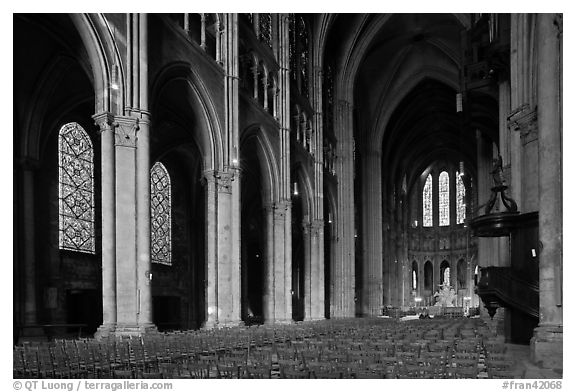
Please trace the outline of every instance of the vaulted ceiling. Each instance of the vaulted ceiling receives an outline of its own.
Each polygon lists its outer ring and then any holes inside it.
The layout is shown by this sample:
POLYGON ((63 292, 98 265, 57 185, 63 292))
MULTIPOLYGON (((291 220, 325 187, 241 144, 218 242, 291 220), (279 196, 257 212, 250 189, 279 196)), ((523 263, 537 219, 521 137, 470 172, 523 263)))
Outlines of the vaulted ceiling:
POLYGON ((464 162, 472 174, 476 171, 476 130, 479 129, 497 140, 498 124, 498 109, 495 97, 485 93, 467 94, 466 117, 456 111, 456 94, 462 90, 464 54, 467 44, 465 32, 470 22, 465 16, 452 14, 399 14, 391 15, 341 14, 330 18, 324 57, 325 63, 334 64, 337 74, 344 75, 336 84, 342 89, 347 79, 351 79, 355 124, 354 137, 360 153, 375 151, 382 154, 383 179, 390 185, 399 184, 406 174, 409 184, 414 183, 426 168, 438 161, 464 162))

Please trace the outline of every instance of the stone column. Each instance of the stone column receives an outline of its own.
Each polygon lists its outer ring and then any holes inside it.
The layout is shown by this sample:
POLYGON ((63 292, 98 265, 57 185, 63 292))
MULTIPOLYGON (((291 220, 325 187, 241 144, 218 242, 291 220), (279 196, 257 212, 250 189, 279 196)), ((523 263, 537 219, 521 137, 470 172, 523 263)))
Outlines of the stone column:
POLYGON ((152 302, 151 283, 153 278, 151 270, 150 248, 151 234, 151 227, 150 194, 151 190, 150 181, 150 168, 149 123, 146 118, 147 116, 143 115, 143 119, 139 121, 139 131, 137 135, 136 174, 136 192, 137 218, 136 222, 137 228, 137 277, 139 301, 138 314, 138 325, 143 330, 154 328, 152 322, 152 302))
POLYGON ((113 116, 108 113, 100 113, 93 116, 96 124, 100 128, 101 142, 101 188, 102 194, 101 198, 102 220, 102 289, 103 323, 98 329, 96 337, 107 337, 115 328, 117 319, 116 298, 116 256, 115 207, 115 140, 113 122, 113 116))
POLYGON ((383 295, 382 257, 383 253, 382 234, 382 203, 381 180, 381 152, 368 148, 364 156, 362 172, 364 176, 362 198, 363 204, 363 239, 363 260, 364 266, 363 270, 362 305, 362 314, 366 316, 376 316, 381 314, 383 295))
POLYGON ((561 64, 562 14, 537 14, 537 53, 538 75, 537 83, 539 147, 539 238, 541 246, 539 258, 540 276, 539 286, 540 292, 540 321, 531 341, 531 356, 533 361, 547 368, 562 368, 563 319, 562 280, 562 111, 561 83, 562 77, 560 70, 561 64))
POLYGON ((274 253, 273 272, 273 276, 274 284, 273 288, 274 304, 274 318, 275 322, 286 322, 291 320, 291 312, 287 314, 287 302, 291 303, 291 268, 287 271, 285 267, 285 243, 284 245, 286 222, 286 211, 285 206, 277 203, 274 207, 273 214, 274 253), (290 278, 288 288, 285 280, 290 278), (288 295, 285 291, 288 290, 288 295))
POLYGON ((218 324, 222 325, 237 324, 240 320, 239 314, 236 314, 236 309, 239 308, 240 300, 240 292, 235 289, 241 277, 238 273, 239 269, 233 254, 233 224, 232 181, 235 180, 232 172, 219 172, 215 173, 217 198, 216 202, 217 206, 217 211, 216 215, 217 223, 217 260, 216 258, 217 282, 218 324))
MULTIPOLYGON (((22 183, 23 209, 22 225, 23 229, 23 241, 24 247, 22 251, 24 260, 24 315, 23 320, 25 325, 32 325, 37 324, 37 295, 36 288, 37 284, 36 271, 36 239, 35 196, 35 172, 38 167, 38 162, 28 159, 22 163, 22 173, 23 179, 22 183)), ((24 330, 24 333, 31 331, 24 330)))
POLYGON ((291 295, 292 297, 292 282, 293 278, 292 273, 292 231, 291 200, 279 203, 279 207, 285 211, 284 230, 284 237, 283 241, 284 247, 284 293, 285 297, 284 320, 288 322, 293 322, 293 313, 291 295))
POLYGON ((272 205, 269 203, 264 205, 265 235, 265 252, 263 278, 264 279, 263 300, 263 316, 265 324, 273 324, 275 321, 275 292, 274 259, 274 210, 272 205))
POLYGON ((236 241, 234 218, 233 188, 238 181, 237 174, 233 171, 220 172, 216 171, 206 171, 203 176, 206 182, 207 206, 207 276, 206 295, 207 317, 205 327, 209 328, 218 325, 230 326, 241 324, 240 264, 239 253, 236 255, 234 242, 236 241))
POLYGON ((312 281, 310 293, 312 305, 311 310, 310 319, 315 320, 324 319, 325 284, 324 267, 324 259, 323 255, 324 251, 324 224, 323 220, 313 220, 310 225, 311 237, 311 267, 312 281))
POLYGON ((137 315, 139 307, 138 299, 137 270, 137 247, 136 221, 137 217, 136 200, 136 134, 138 127, 138 120, 134 118, 115 116, 115 131, 115 195, 116 203, 115 207, 116 257, 117 320, 117 334, 135 334, 139 332, 137 327, 138 321, 137 315))
POLYGON ((336 107, 338 148, 337 176, 338 180, 337 184, 338 204, 338 237, 336 246, 335 275, 335 287, 333 299, 334 318, 354 317, 355 313, 355 250, 354 193, 354 161, 353 154, 354 142, 352 137, 353 123, 351 104, 345 100, 339 100, 336 107))
POLYGON ((218 254, 217 217, 218 216, 217 203, 216 180, 214 171, 206 171, 203 175, 203 180, 205 185, 206 207, 206 265, 205 302, 206 320, 204 326, 206 328, 213 328, 218 322, 218 279, 217 258, 218 254))
POLYGON ((231 309, 232 315, 228 324, 236 325, 242 323, 241 318, 241 231, 241 207, 240 202, 241 188, 241 171, 239 168, 229 169, 232 173, 232 180, 231 189, 232 187, 231 201, 232 215, 231 213, 232 222, 231 229, 232 233, 231 254, 231 265, 230 269, 231 279, 229 283, 231 292, 232 305, 231 309))
POLYGON ((278 73, 279 99, 279 108, 278 119, 280 126, 280 149, 279 176, 280 180, 279 189, 279 197, 275 207, 274 217, 275 277, 275 304, 276 322, 292 322, 292 303, 291 298, 292 276, 292 250, 291 227, 291 207, 290 136, 290 81, 289 58, 289 41, 288 14, 280 14, 277 19, 278 25, 278 45, 275 49, 280 69, 278 73))
POLYGON ((314 280, 312 269, 313 260, 311 253, 312 251, 310 222, 302 222, 303 241, 304 251, 304 286, 303 290, 304 296, 304 320, 310 320, 312 314, 313 300, 312 296, 314 280))

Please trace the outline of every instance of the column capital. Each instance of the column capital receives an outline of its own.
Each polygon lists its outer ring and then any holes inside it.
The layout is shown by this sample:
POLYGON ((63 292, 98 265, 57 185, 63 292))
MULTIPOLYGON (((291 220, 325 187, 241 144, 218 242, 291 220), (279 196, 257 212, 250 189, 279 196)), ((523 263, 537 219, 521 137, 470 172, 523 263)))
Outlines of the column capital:
POLYGON ((232 193, 232 181, 236 180, 240 175, 240 170, 230 170, 223 171, 213 170, 208 170, 203 172, 203 181, 212 183, 216 186, 216 191, 220 193, 232 193))
POLYGON ((529 107, 529 105, 525 104, 510 113, 507 119, 509 131, 519 131, 524 144, 537 138, 537 112, 536 108, 529 107))
POLYGON ((115 145, 119 146, 135 148, 136 146, 136 134, 140 127, 139 122, 141 121, 137 118, 133 117, 120 116, 116 116, 113 125, 115 129, 115 145))
POLYGON ((93 115, 92 117, 94 120, 95 125, 99 127, 100 133, 111 130, 113 130, 114 126, 114 116, 112 113, 108 112, 101 112, 93 115))
POLYGON ((324 221, 319 219, 314 219, 310 224, 312 235, 317 236, 324 232, 324 221))
POLYGON ((563 15, 562 13, 558 13, 554 15, 554 22, 553 22, 556 27, 558 31, 558 37, 563 34, 563 15))

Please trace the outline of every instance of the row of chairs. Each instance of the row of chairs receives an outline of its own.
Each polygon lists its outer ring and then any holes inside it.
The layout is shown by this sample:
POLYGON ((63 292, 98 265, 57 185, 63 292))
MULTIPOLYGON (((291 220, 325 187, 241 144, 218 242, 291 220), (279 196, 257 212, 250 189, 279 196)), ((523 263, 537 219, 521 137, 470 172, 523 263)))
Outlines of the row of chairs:
POLYGON ((308 378, 408 378, 423 377, 428 378, 479 377, 481 372, 486 377, 497 377, 500 373, 513 374, 517 365, 506 356, 504 343, 496 338, 480 320, 414 320, 409 323, 383 319, 325 321, 284 326, 239 327, 197 331, 178 331, 145 336, 144 338, 115 338, 99 341, 93 339, 71 340, 58 340, 48 343, 23 345, 14 347, 14 378, 278 378, 303 377, 308 378))

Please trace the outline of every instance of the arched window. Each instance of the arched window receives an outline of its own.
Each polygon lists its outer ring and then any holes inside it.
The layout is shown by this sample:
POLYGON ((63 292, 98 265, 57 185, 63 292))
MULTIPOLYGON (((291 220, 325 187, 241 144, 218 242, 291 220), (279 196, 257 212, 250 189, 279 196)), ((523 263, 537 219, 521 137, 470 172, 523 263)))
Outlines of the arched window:
POLYGON ((432 290, 433 288, 433 269, 431 261, 427 261, 424 266, 424 286, 425 290, 432 290))
POLYGON ((166 169, 162 163, 156 162, 151 170, 151 261, 158 263, 169 265, 172 263, 171 256, 171 183, 169 175, 166 169))
POLYGON ((259 13, 259 24, 260 40, 270 47, 272 47, 272 19, 270 13, 259 13))
POLYGON ((309 38, 308 27, 306 21, 303 17, 299 17, 299 32, 300 54, 300 61, 301 83, 301 89, 300 91, 303 95, 308 96, 309 78, 309 73, 308 69, 309 65, 309 38))
POLYGON ((94 197, 94 175, 93 148, 92 143, 87 133, 78 123, 73 122, 65 125, 60 129, 58 139, 59 185, 59 248, 93 254, 95 253, 94 197))
POLYGON ((308 96, 308 91, 310 80, 309 70, 310 62, 310 38, 307 20, 303 15, 289 14, 289 46, 290 72, 291 76, 294 81, 299 81, 299 90, 302 95, 308 96))
POLYGON ((463 224, 466 218, 466 213, 465 194, 466 192, 464 184, 460 174, 457 171, 456 176, 456 200, 457 224, 463 224))
POLYGON ((439 174, 439 226, 450 226, 450 212, 449 189, 449 177, 448 172, 444 171, 439 174))
POLYGON ((449 264, 447 260, 443 260, 440 267, 441 272, 440 270, 441 276, 440 274, 441 279, 441 283, 445 285, 450 285, 450 268, 449 264))
POLYGON ((422 194, 423 200, 423 227, 433 227, 433 215, 432 192, 432 176, 429 174, 426 180, 423 190, 422 194))
POLYGON ((413 261, 412 266, 412 290, 417 290, 418 288, 418 266, 416 262, 417 261, 413 261))

